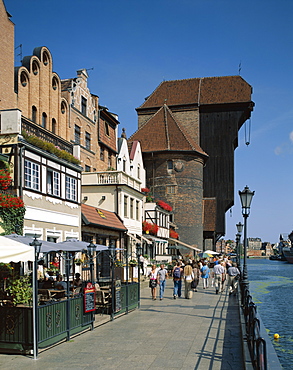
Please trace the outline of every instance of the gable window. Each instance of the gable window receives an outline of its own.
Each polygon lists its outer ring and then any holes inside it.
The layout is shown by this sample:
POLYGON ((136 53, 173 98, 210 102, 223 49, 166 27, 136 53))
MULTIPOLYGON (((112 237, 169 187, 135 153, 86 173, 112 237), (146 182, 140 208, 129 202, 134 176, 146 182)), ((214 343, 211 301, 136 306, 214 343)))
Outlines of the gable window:
POLYGON ((81 99, 81 113, 86 116, 87 110, 87 99, 82 96, 81 99))
POLYGON ((104 150, 101 146, 100 149, 100 160, 104 161, 104 150))
POLYGON ((109 126, 107 122, 105 122, 105 134, 108 136, 110 136, 109 131, 109 126))
POLYGON ((40 190, 40 166, 37 164, 33 162, 26 160, 24 162, 24 183, 25 187, 35 190, 40 190))
POLYGON ((137 170, 137 178, 140 179, 140 165, 138 165, 137 170))
POLYGON ((34 106, 32 106, 32 121, 35 123, 37 123, 37 108, 34 106))
POLYGON ((167 185, 166 188, 166 193, 169 194, 175 194, 176 192, 176 186, 174 185, 167 185))
POLYGON ((74 140, 76 144, 80 144, 80 137, 81 133, 80 128, 78 125, 75 125, 75 131, 74 136, 75 134, 74 140))
POLYGON ((51 195, 58 196, 60 195, 60 176, 59 172, 54 171, 50 169, 48 169, 47 176, 47 193, 51 195))
POLYGON ((90 150, 91 142, 91 137, 90 133, 86 132, 85 135, 85 145, 86 149, 90 150))
POLYGON ((90 166, 86 165, 85 166, 85 172, 90 172, 91 170, 90 166))
POLYGON ((139 208, 140 202, 138 201, 136 201, 136 220, 139 221, 140 215, 140 211, 139 213, 140 206, 139 208))
POLYGON ((46 113, 43 112, 42 117, 42 127, 45 128, 46 128, 47 121, 47 117, 46 113))
POLYGON ((126 172, 126 161, 127 160, 123 159, 123 172, 126 172))
POLYGON ((128 196, 124 195, 124 217, 128 217, 128 196))
POLYGON ((77 197, 76 188, 76 183, 77 183, 76 179, 69 176, 66 176, 65 186, 66 198, 66 199, 74 201, 76 201, 77 197))
POLYGON ((132 198, 130 198, 130 218, 133 219, 134 219, 134 199, 132 198))
POLYGON ((53 117, 52 119, 52 133, 55 134, 56 134, 56 121, 53 117))

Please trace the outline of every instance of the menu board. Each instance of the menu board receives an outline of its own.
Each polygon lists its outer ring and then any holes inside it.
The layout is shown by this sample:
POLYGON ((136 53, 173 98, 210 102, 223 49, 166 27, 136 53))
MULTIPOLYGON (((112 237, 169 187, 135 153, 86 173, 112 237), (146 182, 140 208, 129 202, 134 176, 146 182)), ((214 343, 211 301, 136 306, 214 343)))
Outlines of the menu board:
POLYGON ((95 289, 90 282, 88 283, 86 288, 84 288, 84 311, 85 313, 89 312, 94 311, 96 310, 96 306, 95 289))
POLYGON ((115 285, 115 312, 119 312, 120 311, 122 307, 121 302, 121 280, 116 280, 115 285))

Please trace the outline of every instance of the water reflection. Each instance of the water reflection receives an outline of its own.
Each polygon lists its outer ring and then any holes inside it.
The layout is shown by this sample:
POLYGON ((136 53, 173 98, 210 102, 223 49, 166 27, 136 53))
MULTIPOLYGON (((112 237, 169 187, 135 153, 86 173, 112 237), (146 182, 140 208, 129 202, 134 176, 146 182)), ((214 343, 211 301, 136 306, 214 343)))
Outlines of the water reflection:
POLYGON ((293 279, 293 265, 283 261, 271 261, 267 259, 248 259, 248 276, 250 284, 250 291, 259 313, 271 339, 275 347, 277 354, 284 369, 292 369, 293 365, 293 352, 292 348, 293 336, 293 287, 292 283, 293 279), (280 339, 276 341, 272 338, 276 332, 280 335, 280 339))

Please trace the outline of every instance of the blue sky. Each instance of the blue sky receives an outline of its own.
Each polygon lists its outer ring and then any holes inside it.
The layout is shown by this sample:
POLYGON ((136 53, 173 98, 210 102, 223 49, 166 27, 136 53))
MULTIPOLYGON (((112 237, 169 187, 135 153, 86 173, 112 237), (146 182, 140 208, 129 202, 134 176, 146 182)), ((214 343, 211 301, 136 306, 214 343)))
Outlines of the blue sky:
MULTIPOLYGON (((247 185, 255 192, 248 224, 248 237, 260 237, 264 241, 277 242, 280 233, 290 233, 293 228, 293 198, 292 194, 293 180, 292 164, 293 154, 293 76, 292 72, 293 64, 293 2, 289 0, 256 0, 252 1, 218 0, 76 0, 5 0, 6 9, 12 14, 12 20, 15 24, 15 46, 23 44, 23 56, 32 54, 33 49, 38 46, 47 46, 52 53, 54 70, 62 78, 76 77, 76 70, 81 68, 94 69, 89 71, 89 85, 91 92, 100 96, 100 103, 119 115, 120 131, 125 126, 128 137, 137 129, 137 117, 135 109, 142 104, 145 98, 164 80, 217 76, 235 75, 239 73, 239 63, 241 63, 241 75, 253 88, 252 100, 256 103, 251 120, 251 138, 249 147, 245 145, 245 130, 243 126, 239 133, 239 146, 235 152, 235 205, 226 217, 227 231, 225 238, 235 238, 236 224, 242 220, 238 191, 247 185)), ((20 59, 16 57, 17 66, 20 59)))

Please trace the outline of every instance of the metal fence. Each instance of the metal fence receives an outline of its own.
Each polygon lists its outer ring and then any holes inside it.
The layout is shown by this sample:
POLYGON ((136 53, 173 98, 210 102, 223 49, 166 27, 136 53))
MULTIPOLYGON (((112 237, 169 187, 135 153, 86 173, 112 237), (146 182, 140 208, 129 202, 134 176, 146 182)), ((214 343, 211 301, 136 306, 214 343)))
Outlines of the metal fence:
POLYGON ((267 370, 267 348, 265 339, 261 337, 260 332, 260 321, 257 316, 257 308, 253 301, 248 289, 246 288, 241 290, 242 296, 243 314, 244 314, 246 333, 246 338, 248 345, 251 359, 254 369, 259 370, 267 370))

